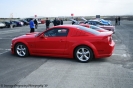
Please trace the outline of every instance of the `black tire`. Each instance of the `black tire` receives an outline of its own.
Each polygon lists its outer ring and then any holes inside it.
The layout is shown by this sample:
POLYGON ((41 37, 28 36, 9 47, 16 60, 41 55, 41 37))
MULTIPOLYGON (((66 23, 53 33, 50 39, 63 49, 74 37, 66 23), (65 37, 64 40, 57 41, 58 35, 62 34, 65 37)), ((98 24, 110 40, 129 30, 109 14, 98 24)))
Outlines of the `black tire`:
POLYGON ((74 52, 74 58, 80 62, 84 63, 88 62, 92 60, 94 56, 93 52, 89 47, 85 46, 80 46, 76 48, 74 52), (78 54, 78 52, 79 52, 79 53, 78 54), (81 58, 80 59, 80 57, 81 57, 81 58), (88 58, 87 59, 87 57, 88 57, 88 58))
POLYGON ((19 43, 15 45, 15 49, 13 50, 15 50, 15 54, 20 57, 27 57, 29 55, 29 51, 26 45, 22 43, 19 43), (22 47, 21 48, 21 46, 22 46, 22 47), (20 51, 20 49, 21 49, 21 50, 20 51), (22 49, 23 49, 23 50, 22 51, 22 49))

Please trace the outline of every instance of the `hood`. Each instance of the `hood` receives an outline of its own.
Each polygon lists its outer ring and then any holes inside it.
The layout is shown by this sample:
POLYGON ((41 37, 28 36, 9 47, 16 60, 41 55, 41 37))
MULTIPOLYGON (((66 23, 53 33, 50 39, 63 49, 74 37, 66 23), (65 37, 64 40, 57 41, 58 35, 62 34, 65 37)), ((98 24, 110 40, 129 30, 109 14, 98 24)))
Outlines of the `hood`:
POLYGON ((33 33, 27 33, 24 35, 19 36, 14 38, 13 40, 17 39, 28 38, 32 38, 36 37, 37 34, 39 34, 39 32, 35 32, 33 33))
POLYGON ((39 33, 41 32, 35 32, 31 33, 27 33, 24 35, 34 35, 39 33))

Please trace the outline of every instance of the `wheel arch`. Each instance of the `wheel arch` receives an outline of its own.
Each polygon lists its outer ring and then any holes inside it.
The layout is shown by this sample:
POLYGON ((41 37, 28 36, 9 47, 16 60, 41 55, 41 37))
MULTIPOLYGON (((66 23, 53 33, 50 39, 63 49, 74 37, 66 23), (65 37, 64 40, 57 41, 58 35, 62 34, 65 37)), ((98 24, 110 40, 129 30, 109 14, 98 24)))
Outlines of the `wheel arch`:
POLYGON ((75 52, 75 51, 78 47, 83 46, 89 47, 92 51, 93 53, 94 59, 95 57, 94 51, 90 46, 83 44, 79 45, 78 45, 74 48, 73 53, 73 57, 75 52))
MULTIPOLYGON (((30 51, 27 43, 19 41, 20 42, 16 42, 14 45, 14 51, 16 46, 16 45, 20 43, 21 44, 23 44, 27 47, 29 55, 30 55, 30 51)), ((15 50, 14 53, 16 53, 15 50)))
POLYGON ((81 46, 85 46, 89 47, 92 51, 93 53, 93 57, 96 58, 98 54, 98 53, 95 46, 93 44, 89 43, 84 43, 86 44, 79 44, 74 47, 73 52, 73 56, 74 58, 74 53, 77 48, 81 46))

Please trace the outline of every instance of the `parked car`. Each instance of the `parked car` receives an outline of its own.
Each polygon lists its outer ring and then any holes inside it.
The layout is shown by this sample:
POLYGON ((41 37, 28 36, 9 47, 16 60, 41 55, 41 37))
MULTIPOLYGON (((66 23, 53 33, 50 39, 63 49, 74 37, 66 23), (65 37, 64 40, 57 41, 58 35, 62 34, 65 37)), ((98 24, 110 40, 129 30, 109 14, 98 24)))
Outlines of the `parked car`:
POLYGON ((109 31, 110 31, 114 32, 112 33, 115 34, 115 26, 111 26, 110 24, 110 26, 102 25, 96 25, 99 27, 105 29, 109 31))
POLYGON ((25 18, 24 20, 28 21, 29 22, 34 18, 25 18))
POLYGON ((114 34, 115 32, 115 26, 111 25, 106 25, 98 21, 92 20, 93 21, 90 20, 88 21, 84 18, 85 19, 81 18, 85 21, 84 24, 88 24, 97 26, 101 28, 103 28, 107 30, 112 31, 114 34))
POLYGON ((29 55, 46 56, 72 58, 74 58, 81 62, 87 62, 95 58, 101 58, 108 57, 112 55, 114 49, 115 43, 112 39, 112 33, 114 33, 110 31, 108 32, 99 32, 95 30, 85 27, 78 25, 58 25, 60 26, 56 26, 52 27, 45 31, 39 33, 39 32, 28 33, 24 35, 17 37, 13 39, 12 38, 11 49, 12 54, 15 54, 21 57, 25 57, 29 55))
POLYGON ((110 20, 99 19, 100 22, 106 25, 112 25, 110 20))
POLYGON ((85 24, 88 23, 86 24, 97 25, 106 25, 98 21, 94 20, 89 20, 85 22, 85 24))
MULTIPOLYGON (((6 28, 7 26, 9 28, 11 23, 10 22, 10 21, 3 21, 2 23, 6 24, 6 28)), ((12 27, 16 27, 17 25, 17 24, 11 21, 12 22, 12 27)))
POLYGON ((29 25, 29 22, 23 19, 19 20, 19 21, 23 22, 23 25, 29 25))
POLYGON ((80 24, 78 25, 82 26, 96 30, 100 32, 108 32, 108 30, 101 28, 97 26, 86 24, 80 24))
POLYGON ((0 22, 0 28, 3 28, 7 26, 3 23, 1 22, 0 22))
POLYGON ((25 24, 23 22, 16 20, 15 21, 11 21, 17 24, 17 26, 23 26, 25 24))
POLYGON ((41 21, 37 21, 39 25, 40 23, 41 25, 41 21))
POLYGON ((97 26, 86 23, 86 24, 79 22, 73 19, 70 20, 74 22, 74 25, 80 25, 86 27, 91 28, 98 31, 102 32, 105 31, 103 32, 109 31, 113 31, 111 32, 115 33, 115 26, 111 26, 97 25, 97 26))
MULTIPOLYGON (((31 19, 36 19, 34 18, 25 18, 26 21, 30 22, 31 19)), ((41 19, 37 19, 38 24, 41 24, 41 19)))
POLYGON ((112 21, 108 21, 103 19, 99 19, 87 20, 84 18, 80 18, 85 21, 85 25, 87 23, 93 25, 108 25, 108 26, 112 25, 111 22, 112 21))

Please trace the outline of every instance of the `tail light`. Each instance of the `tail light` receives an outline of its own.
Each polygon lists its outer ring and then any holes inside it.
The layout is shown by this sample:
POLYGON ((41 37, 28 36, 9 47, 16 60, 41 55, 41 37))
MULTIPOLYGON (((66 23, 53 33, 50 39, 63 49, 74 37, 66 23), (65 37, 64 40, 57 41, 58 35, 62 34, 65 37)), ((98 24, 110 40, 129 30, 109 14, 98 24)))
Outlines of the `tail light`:
POLYGON ((108 37, 109 45, 112 41, 112 36, 110 36, 108 37))

